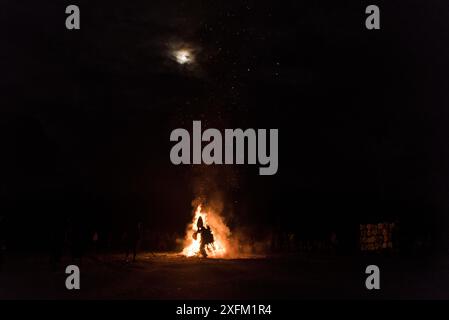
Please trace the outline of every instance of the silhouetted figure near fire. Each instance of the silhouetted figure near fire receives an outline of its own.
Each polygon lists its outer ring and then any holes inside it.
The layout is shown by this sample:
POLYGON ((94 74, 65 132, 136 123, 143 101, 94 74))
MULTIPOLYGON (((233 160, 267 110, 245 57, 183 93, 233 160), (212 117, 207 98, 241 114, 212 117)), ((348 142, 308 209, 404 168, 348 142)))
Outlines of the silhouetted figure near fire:
POLYGON ((69 233, 69 239, 72 262, 81 264, 85 249, 86 245, 86 235, 82 220, 78 218, 79 219, 74 219, 70 222, 69 233))
POLYGON ((201 236, 200 248, 200 252, 203 257, 207 257, 206 246, 209 245, 213 245, 214 239, 213 235, 210 228, 204 225, 202 218, 200 216, 197 222, 197 231, 192 235, 195 240, 199 233, 201 236))
POLYGON ((141 222, 137 222, 139 223, 132 224, 126 233, 125 237, 126 245, 126 259, 127 263, 129 261, 128 258, 132 250, 133 256, 133 262, 137 261, 136 260, 137 250, 138 243, 140 239, 141 227, 141 222))
POLYGON ((58 266, 62 259, 67 238, 67 226, 69 222, 68 220, 62 217, 56 219, 53 221, 51 233, 52 233, 51 250, 51 259, 53 267, 55 268, 58 266))
POLYGON ((1 268, 3 263, 4 257, 4 252, 6 249, 6 243, 5 238, 6 228, 4 225, 4 217, 2 216, 0 216, 0 270, 1 268))

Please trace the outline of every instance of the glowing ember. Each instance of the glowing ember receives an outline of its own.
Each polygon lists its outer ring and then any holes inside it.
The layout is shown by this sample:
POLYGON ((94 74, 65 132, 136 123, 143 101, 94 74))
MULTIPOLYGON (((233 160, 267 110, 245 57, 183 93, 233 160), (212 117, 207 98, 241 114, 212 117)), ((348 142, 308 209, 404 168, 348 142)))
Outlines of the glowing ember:
POLYGON ((199 229, 203 224, 205 229, 210 228, 213 238, 213 242, 205 245, 205 251, 208 257, 224 257, 228 255, 230 247, 229 242, 230 230, 224 223, 222 218, 211 210, 205 211, 200 204, 196 209, 192 223, 188 227, 186 235, 185 244, 182 254, 188 257, 199 255, 201 255, 201 238, 204 234, 199 229))
POLYGON ((177 50, 174 54, 175 57, 177 62, 180 64, 187 64, 191 62, 192 62, 192 55, 188 50, 182 49, 181 50, 177 50))

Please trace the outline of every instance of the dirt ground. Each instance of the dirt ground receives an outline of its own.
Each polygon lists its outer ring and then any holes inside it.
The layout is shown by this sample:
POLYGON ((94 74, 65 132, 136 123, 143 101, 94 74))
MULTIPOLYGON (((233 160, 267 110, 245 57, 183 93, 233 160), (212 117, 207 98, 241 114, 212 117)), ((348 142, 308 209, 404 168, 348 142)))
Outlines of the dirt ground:
POLYGON ((136 263, 125 263, 123 255, 103 255, 85 257, 80 265, 81 277, 81 290, 66 290, 65 285, 65 266, 72 263, 67 258, 57 267, 52 266, 45 255, 36 256, 20 255, 9 257, 0 272, 0 299, 273 299, 313 299, 317 298, 336 299, 432 298, 436 299, 449 298, 449 257, 435 257, 424 259, 387 258, 378 256, 364 257, 310 257, 299 256, 251 257, 230 260, 216 259, 188 258, 175 254, 168 253, 140 254, 136 263), (365 287, 365 267, 370 264, 377 264, 381 272, 381 289, 368 291, 365 287))

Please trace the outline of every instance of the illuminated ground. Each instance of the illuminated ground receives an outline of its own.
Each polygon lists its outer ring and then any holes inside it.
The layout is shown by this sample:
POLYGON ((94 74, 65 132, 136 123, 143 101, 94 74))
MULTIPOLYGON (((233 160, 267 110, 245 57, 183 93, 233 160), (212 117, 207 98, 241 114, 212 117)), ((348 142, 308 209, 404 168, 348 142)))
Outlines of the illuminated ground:
MULTIPOLYGON (((373 257, 369 258, 317 257, 280 256, 267 258, 255 257, 244 259, 224 260, 188 258, 173 254, 148 254, 140 255, 136 263, 128 264, 124 262, 122 255, 111 255, 85 258, 81 267, 81 291, 68 291, 65 287, 65 276, 62 265, 54 271, 44 256, 32 257, 18 256, 10 257, 0 274, 0 299, 11 298, 46 299, 52 298, 73 299, 246 299, 273 298, 445 298, 449 298, 448 283, 449 258, 431 258, 432 264, 427 264, 424 259, 409 260, 373 257), (381 290, 377 292, 367 291, 364 286, 365 266, 375 262, 381 267, 381 290)), ((69 260, 63 263, 71 264, 69 260)))

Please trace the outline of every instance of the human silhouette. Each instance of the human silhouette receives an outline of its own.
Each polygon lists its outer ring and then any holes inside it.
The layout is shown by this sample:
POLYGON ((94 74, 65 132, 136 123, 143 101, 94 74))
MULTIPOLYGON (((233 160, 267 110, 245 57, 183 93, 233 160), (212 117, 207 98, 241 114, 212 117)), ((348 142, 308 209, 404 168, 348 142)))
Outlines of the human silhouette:
POLYGON ((141 222, 137 222, 130 225, 127 231, 125 236, 126 250, 126 260, 128 263, 130 254, 132 251, 133 256, 133 260, 131 261, 135 262, 136 261, 137 249, 138 243, 140 239, 141 227, 141 222))
POLYGON ((204 223, 202 218, 201 215, 198 219, 197 224, 197 231, 196 231, 193 236, 195 240, 199 233, 200 236, 201 234, 200 247, 200 252, 199 252, 202 256, 206 258, 208 256, 206 251, 206 247, 209 245, 213 245, 214 241, 214 238, 211 230, 210 227, 204 225, 204 223))

